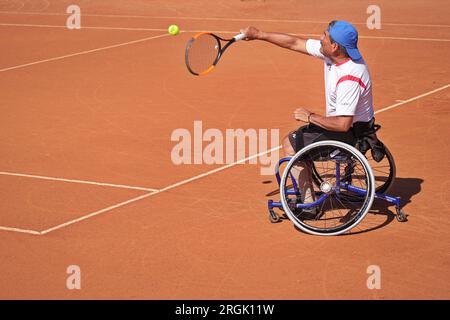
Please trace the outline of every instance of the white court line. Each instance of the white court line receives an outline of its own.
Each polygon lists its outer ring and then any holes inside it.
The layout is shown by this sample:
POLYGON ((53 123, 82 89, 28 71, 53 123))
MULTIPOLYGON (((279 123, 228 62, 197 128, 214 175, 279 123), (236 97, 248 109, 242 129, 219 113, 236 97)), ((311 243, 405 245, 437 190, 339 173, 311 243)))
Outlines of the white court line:
MULTIPOLYGON (((125 27, 104 27, 86 26, 82 25, 81 29, 87 29, 108 30, 118 30, 139 31, 163 31, 167 32, 167 29, 157 28, 147 28, 125 27)), ((0 23, 0 26, 5 26, 24 27, 28 27, 49 28, 62 28, 67 29, 67 26, 63 25, 53 25, 33 24, 29 24, 7 23, 0 23)))
MULTIPOLYGON (((361 39, 392 40, 419 41, 450 42, 450 39, 434 38, 420 38, 402 37, 380 36, 369 36, 359 35, 360 40, 361 39)), ((167 32, 167 29, 155 28, 144 28, 122 27, 104 27, 86 26, 82 26, 81 29, 113 30, 141 31, 156 31, 167 32)), ((60 25, 46 25, 24 24, 0 23, 0 26, 28 27, 49 28, 67 28, 66 26, 60 25)), ((238 31, 210 30, 209 30, 209 32, 216 33, 233 34, 237 34, 238 31)), ((288 34, 303 36, 320 37, 322 34, 310 34, 290 33, 288 34)), ((203 32, 206 30, 182 30, 181 33, 194 33, 203 32)))
POLYGON ((39 235, 43 235, 48 233, 68 226, 73 224, 93 217, 99 215, 103 213, 126 205, 146 198, 154 194, 158 193, 158 191, 154 192, 148 193, 145 194, 128 200, 111 206, 91 213, 80 217, 55 226, 39 232, 39 235))
POLYGON ((450 84, 448 84, 441 87, 431 91, 425 93, 406 100, 404 100, 400 102, 384 108, 376 111, 375 114, 389 110, 397 107, 404 104, 417 100, 421 98, 432 94, 450 87, 450 84))
POLYGON ((17 228, 12 227, 0 226, 0 230, 3 231, 15 232, 19 233, 23 233, 35 235, 41 235, 41 232, 33 230, 29 230, 25 229, 17 228))
MULTIPOLYGON (((264 22, 287 23, 299 23, 322 24, 327 24, 331 21, 306 20, 286 19, 271 19, 249 18, 238 18, 216 17, 197 17, 175 16, 156 16, 134 15, 123 15, 101 14, 95 14, 83 13, 82 16, 93 17, 120 18, 156 19, 166 19, 175 20, 177 19, 184 20, 218 21, 224 21, 247 22, 251 21, 256 22, 264 22)), ((0 14, 22 15, 67 16, 67 13, 61 13, 51 12, 47 13, 43 12, 31 12, 9 11, 0 11, 0 14)), ((383 22, 382 25, 393 26, 408 26, 427 27, 450 28, 450 25, 434 24, 419 24, 397 23, 393 23, 383 22)), ((367 22, 350 22, 355 25, 367 25, 367 22)))
POLYGON ((450 39, 434 38, 418 38, 404 37, 400 37, 380 36, 367 36, 361 35, 357 37, 361 39, 369 39, 396 40, 415 41, 426 41, 445 42, 450 42, 450 39))
POLYGON ((149 37, 145 38, 117 44, 104 47, 79 52, 52 58, 41 60, 29 63, 19 65, 0 69, 0 72, 3 72, 16 69, 23 68, 29 66, 40 64, 47 62, 55 61, 76 56, 83 55, 91 53, 105 50, 124 46, 128 45, 147 41, 153 39, 169 36, 170 34, 166 33, 161 35, 149 37))
POLYGON ((160 193, 174 188, 191 182, 205 177, 214 173, 219 172, 221 171, 250 160, 280 149, 281 149, 282 145, 270 149, 240 160, 220 167, 206 172, 185 180, 179 182, 168 186, 159 190, 157 193, 160 193))
POLYGON ((117 188, 130 189, 146 191, 157 191, 158 189, 143 187, 132 186, 117 184, 106 183, 90 181, 71 179, 52 177, 47 176, 33 175, 20 173, 8 172, 4 172, 0 171, 0 175, 13 176, 45 180, 65 182, 71 183, 86 184, 100 186, 113 187, 117 188))

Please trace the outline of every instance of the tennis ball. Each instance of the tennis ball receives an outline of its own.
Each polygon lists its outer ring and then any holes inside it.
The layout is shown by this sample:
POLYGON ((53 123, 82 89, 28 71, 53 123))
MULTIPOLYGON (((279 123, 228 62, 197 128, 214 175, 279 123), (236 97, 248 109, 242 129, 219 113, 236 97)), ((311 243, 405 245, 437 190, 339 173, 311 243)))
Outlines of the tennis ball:
POLYGON ((178 34, 180 30, 178 26, 176 25, 170 25, 168 29, 169 34, 173 35, 177 35, 178 34))

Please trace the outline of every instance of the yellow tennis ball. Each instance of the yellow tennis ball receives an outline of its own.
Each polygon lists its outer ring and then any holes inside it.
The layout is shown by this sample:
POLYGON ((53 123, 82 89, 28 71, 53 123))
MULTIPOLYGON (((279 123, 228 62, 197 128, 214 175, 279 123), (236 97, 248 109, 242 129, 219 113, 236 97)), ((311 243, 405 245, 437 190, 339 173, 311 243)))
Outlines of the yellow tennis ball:
POLYGON ((169 34, 173 35, 177 35, 178 34, 180 30, 178 26, 176 25, 170 25, 168 29, 169 34))

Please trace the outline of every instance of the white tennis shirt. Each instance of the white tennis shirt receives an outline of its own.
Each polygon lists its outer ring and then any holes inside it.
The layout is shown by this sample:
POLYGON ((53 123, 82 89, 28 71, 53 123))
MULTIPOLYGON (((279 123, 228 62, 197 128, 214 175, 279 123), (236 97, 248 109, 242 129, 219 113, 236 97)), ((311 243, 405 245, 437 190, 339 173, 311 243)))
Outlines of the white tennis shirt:
POLYGON ((334 64, 320 52, 321 44, 319 40, 308 39, 306 43, 306 49, 309 54, 324 60, 325 89, 326 99, 326 115, 329 116, 353 115, 353 123, 359 121, 368 122, 373 118, 374 114, 373 106, 372 87, 370 75, 368 68, 363 59, 355 61, 349 59, 339 64, 334 64))

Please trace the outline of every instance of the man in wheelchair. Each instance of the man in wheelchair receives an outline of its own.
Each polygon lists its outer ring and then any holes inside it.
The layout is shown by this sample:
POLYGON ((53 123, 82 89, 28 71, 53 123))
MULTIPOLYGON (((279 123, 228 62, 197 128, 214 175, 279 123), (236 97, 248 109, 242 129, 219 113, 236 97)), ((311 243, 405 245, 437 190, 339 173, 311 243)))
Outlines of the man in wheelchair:
MULTIPOLYGON (((326 112, 324 116, 311 112, 301 106, 294 111, 294 116, 296 120, 306 123, 297 130, 289 133, 283 142, 283 148, 288 155, 292 155, 311 143, 326 140, 337 140, 354 146, 364 154, 370 149, 374 160, 378 162, 382 160, 385 155, 384 145, 376 138, 376 132, 381 126, 375 125, 371 78, 368 68, 357 47, 358 37, 357 30, 350 23, 343 21, 331 21, 320 40, 308 39, 303 37, 280 33, 264 32, 251 26, 240 31, 246 35, 246 40, 263 40, 281 47, 319 58, 324 61, 326 112)), ((312 186, 312 177, 311 166, 306 162, 299 162, 297 166, 299 188, 304 191, 301 195, 301 202, 306 203, 316 201, 312 186)), ((316 214, 316 206, 307 209, 303 209, 305 213, 316 214)))

